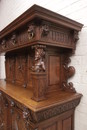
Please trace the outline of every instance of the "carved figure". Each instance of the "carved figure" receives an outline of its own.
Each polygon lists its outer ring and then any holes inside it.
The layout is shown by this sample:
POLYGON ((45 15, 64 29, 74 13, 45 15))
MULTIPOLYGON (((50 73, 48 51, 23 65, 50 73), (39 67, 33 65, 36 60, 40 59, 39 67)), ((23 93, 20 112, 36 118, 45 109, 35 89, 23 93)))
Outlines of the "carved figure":
POLYGON ((34 25, 30 25, 28 28, 28 36, 29 40, 33 38, 35 35, 35 29, 34 25))
POLYGON ((13 34, 11 40, 12 45, 15 45, 17 41, 16 36, 16 34, 13 34))
POLYGON ((44 59, 43 61, 45 54, 45 50, 44 52, 43 46, 35 46, 35 64, 36 65, 32 66, 32 71, 38 72, 43 71, 45 71, 45 66, 44 59))

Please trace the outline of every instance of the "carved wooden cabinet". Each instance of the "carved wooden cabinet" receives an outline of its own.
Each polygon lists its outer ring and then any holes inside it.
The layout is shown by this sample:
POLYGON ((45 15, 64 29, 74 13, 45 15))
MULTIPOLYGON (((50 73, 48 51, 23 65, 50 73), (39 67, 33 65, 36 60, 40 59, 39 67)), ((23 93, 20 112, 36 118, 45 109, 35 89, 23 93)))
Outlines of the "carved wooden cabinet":
POLYGON ((34 5, 24 13, 5 28, 0 32, 0 53, 5 56, 5 61, 6 79, 0 81, 0 130, 74 130, 74 111, 76 107, 79 103, 82 96, 81 94, 77 93, 74 87, 72 82, 68 82, 68 79, 75 74, 75 69, 73 66, 69 66, 70 61, 70 56, 74 54, 76 47, 76 43, 79 38, 78 33, 81 29, 83 25, 77 22, 55 13, 49 10, 43 8, 37 5, 34 5))

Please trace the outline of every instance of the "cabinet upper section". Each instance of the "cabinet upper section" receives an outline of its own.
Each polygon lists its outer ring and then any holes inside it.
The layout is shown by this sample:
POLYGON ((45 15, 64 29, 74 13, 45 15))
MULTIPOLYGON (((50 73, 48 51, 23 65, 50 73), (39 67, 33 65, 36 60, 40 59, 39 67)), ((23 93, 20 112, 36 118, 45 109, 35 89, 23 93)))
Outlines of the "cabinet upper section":
POLYGON ((0 32, 0 53, 3 52, 7 52, 16 49, 32 45, 33 44, 44 44, 52 46, 56 46, 60 47, 69 48, 74 50, 75 48, 76 42, 79 38, 78 37, 78 33, 81 29, 83 25, 82 24, 65 17, 51 11, 41 7, 37 5, 33 5, 33 6, 16 19, 10 24, 0 32))

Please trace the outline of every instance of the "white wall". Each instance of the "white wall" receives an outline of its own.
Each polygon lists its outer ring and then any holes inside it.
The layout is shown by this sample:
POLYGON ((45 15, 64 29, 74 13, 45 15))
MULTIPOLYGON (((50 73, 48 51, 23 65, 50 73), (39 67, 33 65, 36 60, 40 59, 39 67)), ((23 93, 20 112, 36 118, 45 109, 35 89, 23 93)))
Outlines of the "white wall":
MULTIPOLYGON (((87 64, 86 66, 87 60, 87 37, 86 39, 87 35, 87 0, 50 0, 13 0, 0 0, 0 30, 1 30, 11 22, 17 17, 21 14, 31 6, 34 4, 37 4, 54 11, 72 19, 82 23, 84 24, 84 26, 82 30, 79 34, 80 39, 79 40, 77 44, 76 54, 71 57, 72 61, 71 63, 76 69, 76 73, 74 77, 70 80, 74 83, 74 85, 77 91, 83 94, 83 97, 80 104, 77 108, 75 112, 75 130, 87 130, 87 64)), ((1 71, 0 69, 1 78, 2 78, 6 77, 4 75, 3 60, 4 60, 2 56, 2 59, 0 59, 1 64, 0 65, 1 71)))

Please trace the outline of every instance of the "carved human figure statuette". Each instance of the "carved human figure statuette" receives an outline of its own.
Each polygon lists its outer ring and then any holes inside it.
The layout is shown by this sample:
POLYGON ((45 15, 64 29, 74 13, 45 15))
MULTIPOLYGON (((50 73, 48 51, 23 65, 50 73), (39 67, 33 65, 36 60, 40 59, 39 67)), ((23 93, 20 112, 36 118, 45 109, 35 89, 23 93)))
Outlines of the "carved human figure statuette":
POLYGON ((46 46, 40 45, 36 45, 31 48, 35 48, 35 60, 34 58, 35 63, 33 67, 32 65, 32 69, 31 67, 32 71, 37 72, 41 72, 45 71, 45 65, 44 61, 45 53, 44 48, 45 50, 46 46))

